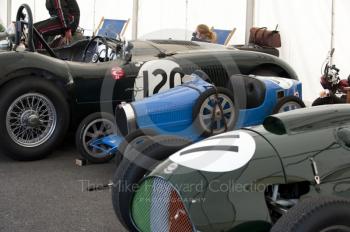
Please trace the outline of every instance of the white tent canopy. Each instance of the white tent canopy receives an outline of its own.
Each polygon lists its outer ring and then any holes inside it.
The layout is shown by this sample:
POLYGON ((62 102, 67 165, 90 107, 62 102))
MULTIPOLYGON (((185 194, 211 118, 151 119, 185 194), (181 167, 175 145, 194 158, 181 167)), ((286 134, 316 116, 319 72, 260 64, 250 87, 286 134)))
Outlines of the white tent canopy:
MULTIPOLYGON (((78 0, 81 10, 81 27, 91 32, 95 28, 102 16, 117 19, 134 19, 126 32, 126 38, 131 39, 133 34, 139 38, 159 38, 190 39, 191 33, 195 28, 197 24, 204 23, 215 28, 226 29, 238 28, 230 43, 236 44, 244 44, 246 37, 246 33, 252 25, 261 27, 266 26, 272 29, 278 24, 282 37, 281 57, 295 69, 304 85, 304 99, 311 101, 317 97, 321 87, 319 83, 322 64, 332 46, 336 48, 334 61, 339 67, 344 78, 350 73, 350 68, 347 64, 348 58, 347 52, 350 48, 348 41, 349 33, 346 27, 350 17, 350 0, 295 0, 291 1, 275 0, 173 0, 78 0)), ((0 0, 0 19, 7 24, 9 19, 14 19, 16 10, 21 3, 28 3, 33 9, 36 21, 47 18, 48 14, 45 8, 45 0, 0 0)))

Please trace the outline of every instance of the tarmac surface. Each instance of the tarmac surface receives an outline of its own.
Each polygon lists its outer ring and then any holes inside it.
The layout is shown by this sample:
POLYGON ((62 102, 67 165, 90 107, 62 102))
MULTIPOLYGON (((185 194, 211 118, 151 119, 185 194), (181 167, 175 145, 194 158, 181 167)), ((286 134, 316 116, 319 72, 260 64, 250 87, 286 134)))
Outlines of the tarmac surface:
POLYGON ((119 223, 114 213, 111 201, 111 194, 110 190, 90 192, 86 190, 89 185, 98 185, 107 184, 111 181, 115 168, 114 162, 101 165, 91 165, 80 167, 75 165, 75 160, 79 155, 71 142, 67 141, 54 152, 54 153, 44 160, 32 162, 18 162, 11 160, 0 153, 0 232, 49 232, 53 231, 62 232, 78 232, 82 231, 93 232, 122 232, 126 231, 119 223))

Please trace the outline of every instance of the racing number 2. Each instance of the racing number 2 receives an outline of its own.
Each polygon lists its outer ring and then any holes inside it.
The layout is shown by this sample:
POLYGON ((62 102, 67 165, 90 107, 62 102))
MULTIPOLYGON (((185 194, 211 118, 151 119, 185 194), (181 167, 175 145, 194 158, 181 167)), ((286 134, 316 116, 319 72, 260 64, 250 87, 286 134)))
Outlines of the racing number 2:
MULTIPOLYGON (((152 72, 153 77, 154 76, 161 76, 161 80, 154 88, 152 96, 153 95, 159 93, 162 88, 168 83, 168 76, 167 72, 161 69, 157 69, 152 72)), ((170 73, 169 78, 169 88, 174 88, 175 86, 175 79, 178 73, 179 76, 180 74, 181 85, 184 81, 182 80, 185 75, 181 69, 177 67, 173 69, 170 73)), ((149 97, 150 88, 149 81, 149 73, 147 70, 143 71, 143 75, 144 97, 149 97)))

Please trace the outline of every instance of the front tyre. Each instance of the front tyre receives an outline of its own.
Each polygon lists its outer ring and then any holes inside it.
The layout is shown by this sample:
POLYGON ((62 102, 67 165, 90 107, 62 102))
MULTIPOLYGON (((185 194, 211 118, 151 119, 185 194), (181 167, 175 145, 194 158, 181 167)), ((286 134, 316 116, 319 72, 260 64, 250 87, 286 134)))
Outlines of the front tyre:
POLYGON ((317 231, 326 232, 350 232, 350 201, 345 199, 329 197, 320 197, 318 198, 312 198, 304 200, 299 203, 285 214, 272 228, 271 232, 313 232, 317 231))
MULTIPOLYGON (((158 136, 148 137, 154 142, 152 143, 144 142, 138 146, 134 146, 134 149, 130 149, 124 156, 123 160, 115 172, 113 180, 112 197, 113 206, 116 214, 119 220, 125 228, 131 231, 135 231, 133 224, 130 217, 130 208, 132 197, 140 183, 147 173, 151 172, 153 168, 176 152, 189 145, 192 141, 178 137, 162 135, 158 136)), ((134 144, 131 140, 130 144, 134 144)))
POLYGON ((118 134, 117 126, 116 125, 114 116, 108 113, 100 112, 96 112, 86 117, 80 124, 76 132, 76 147, 80 154, 84 158, 90 162, 95 164, 99 164, 108 162, 114 158, 115 154, 109 153, 105 151, 111 149, 105 145, 101 143, 98 146, 93 144, 104 137, 114 134, 118 134))
POLYGON ((135 131, 132 132, 125 137, 123 141, 118 148, 117 152, 116 153, 116 160, 117 168, 122 161, 125 155, 129 153, 131 151, 138 151, 141 146, 141 148, 143 147, 151 144, 155 142, 151 139, 154 137, 158 135, 154 130, 145 128, 147 129, 139 129, 135 131))
POLYGON ((14 80, 3 86, 0 92, 0 140, 3 142, 1 148, 10 158, 21 161, 30 161, 42 159, 52 152, 55 147, 61 142, 68 128, 69 122, 69 106, 62 92, 52 83, 44 79, 31 77, 23 79, 14 80))

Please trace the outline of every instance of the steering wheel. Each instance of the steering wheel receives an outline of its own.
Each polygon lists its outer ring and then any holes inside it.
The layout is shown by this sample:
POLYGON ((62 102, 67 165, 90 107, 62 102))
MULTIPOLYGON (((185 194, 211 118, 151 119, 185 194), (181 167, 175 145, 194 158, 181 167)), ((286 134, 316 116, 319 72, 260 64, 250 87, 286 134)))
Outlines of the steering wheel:
POLYGON ((99 61, 100 55, 104 52, 105 52, 105 56, 102 61, 103 62, 105 62, 109 60, 108 55, 108 48, 109 50, 108 44, 106 38, 105 38, 101 36, 95 36, 90 40, 85 49, 83 55, 83 59, 82 57, 83 62, 86 62, 87 54, 92 52, 88 50, 94 43, 95 41, 95 46, 94 50, 95 50, 92 55, 91 60, 90 62, 95 63, 96 63, 99 61), (105 49, 101 51, 98 50, 98 46, 102 43, 105 47, 105 49))
POLYGON ((17 12, 16 21, 16 31, 15 46, 19 46, 23 38, 27 41, 27 47, 31 52, 35 52, 35 48, 33 38, 33 17, 31 9, 28 4, 22 4, 19 8, 17 12), (27 30, 27 33, 24 31, 27 30), (26 12, 27 14, 24 13, 26 12))

